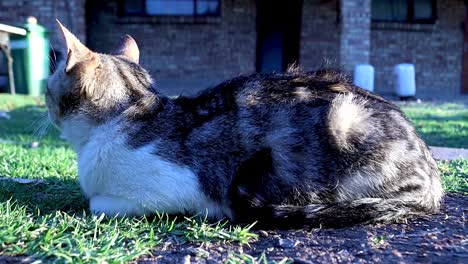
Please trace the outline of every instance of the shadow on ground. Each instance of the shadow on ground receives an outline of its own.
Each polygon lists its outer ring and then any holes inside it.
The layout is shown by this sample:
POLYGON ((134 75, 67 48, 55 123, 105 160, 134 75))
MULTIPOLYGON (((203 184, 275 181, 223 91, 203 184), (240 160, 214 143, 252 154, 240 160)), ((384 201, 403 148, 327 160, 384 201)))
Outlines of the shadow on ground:
POLYGON ((64 141, 59 139, 60 132, 57 129, 49 120, 47 114, 47 109, 43 106, 28 105, 28 106, 19 107, 7 112, 8 118, 0 118, 0 143, 6 143, 22 145, 30 145, 31 142, 37 141, 50 147, 63 147, 69 145, 64 141))
POLYGON ((39 210, 40 215, 44 215, 58 211, 63 211, 69 213, 77 213, 87 209, 87 202, 81 193, 79 185, 76 180, 51 177, 45 180, 40 179, 25 183, 17 182, 18 178, 6 179, 0 180, 0 202, 5 202, 8 200, 14 202, 20 206, 26 206, 31 211, 35 211, 39 210))

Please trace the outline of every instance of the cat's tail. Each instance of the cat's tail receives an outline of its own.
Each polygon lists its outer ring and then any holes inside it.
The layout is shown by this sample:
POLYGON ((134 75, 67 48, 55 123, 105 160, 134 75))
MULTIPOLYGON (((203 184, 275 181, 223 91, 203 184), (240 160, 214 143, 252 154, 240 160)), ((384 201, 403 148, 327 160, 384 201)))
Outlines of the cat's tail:
POLYGON ((270 206, 256 212, 262 214, 258 225, 270 227, 286 227, 286 228, 307 226, 314 227, 340 227, 371 223, 386 223, 405 218, 424 215, 437 211, 439 207, 429 207, 415 201, 395 199, 371 198, 365 198, 347 202, 340 202, 328 204, 312 204, 304 206, 270 206))

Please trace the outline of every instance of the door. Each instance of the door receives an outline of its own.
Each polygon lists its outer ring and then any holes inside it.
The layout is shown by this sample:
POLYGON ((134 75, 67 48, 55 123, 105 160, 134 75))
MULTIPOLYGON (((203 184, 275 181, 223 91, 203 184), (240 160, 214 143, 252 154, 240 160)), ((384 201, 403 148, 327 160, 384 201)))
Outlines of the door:
POLYGON ((289 65, 299 62, 300 37, 302 16, 302 0, 292 0, 288 1, 276 0, 257 0, 257 71, 262 73, 281 72, 287 69, 289 65))

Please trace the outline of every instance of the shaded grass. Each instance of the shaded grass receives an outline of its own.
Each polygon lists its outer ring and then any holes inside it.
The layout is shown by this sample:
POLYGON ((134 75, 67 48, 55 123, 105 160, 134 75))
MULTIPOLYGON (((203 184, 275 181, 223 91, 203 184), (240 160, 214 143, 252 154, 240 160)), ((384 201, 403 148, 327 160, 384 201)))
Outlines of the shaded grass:
POLYGON ((0 143, 9 141, 13 142, 22 143, 28 145, 35 141, 41 141, 42 144, 46 144, 50 146, 67 146, 65 142, 58 140, 59 132, 49 121, 48 123, 47 110, 42 97, 37 98, 22 96, 0 95, 0 111, 6 111, 10 117, 9 119, 4 118, 0 118, 0 143))
MULTIPOLYGON (((35 99, 28 97, 0 95, 0 111, 9 111, 10 119, 0 118, 0 149, 0 177, 10 177, 12 180, 0 179, 0 255, 27 256, 46 262, 54 261, 63 262, 126 262, 151 253, 151 249, 166 240, 170 239, 181 243, 195 241, 199 242, 212 241, 246 243, 256 239, 256 235, 250 232, 250 227, 230 226, 218 223, 212 224, 198 217, 181 219, 160 215, 154 218, 110 219, 88 215, 86 200, 81 194, 77 178, 76 155, 68 145, 58 137, 58 131, 52 127, 40 138, 33 136, 39 124, 34 122, 45 115, 46 111, 42 99, 35 99), (23 178, 37 180, 29 183, 14 180, 23 178), (31 141, 41 141, 39 147, 31 147, 31 141)), ((427 108, 423 111, 412 105, 405 105, 404 109, 417 125, 424 138, 432 144, 439 142, 453 146, 462 147, 468 144, 461 139, 466 136, 466 110, 457 105, 449 105, 437 106, 432 114, 427 108), (436 138, 432 133, 446 133, 447 136, 440 135, 436 138)), ((467 180, 468 160, 458 160, 447 162, 439 162, 446 191, 468 193, 467 180)), ((267 263, 265 256, 256 257, 232 253, 228 259, 229 263, 267 263)))

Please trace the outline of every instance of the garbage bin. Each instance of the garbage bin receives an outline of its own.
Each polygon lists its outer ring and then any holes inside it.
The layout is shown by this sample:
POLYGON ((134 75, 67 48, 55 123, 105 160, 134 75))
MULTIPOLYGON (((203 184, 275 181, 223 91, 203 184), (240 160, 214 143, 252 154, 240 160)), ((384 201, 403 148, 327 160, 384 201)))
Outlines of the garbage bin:
POLYGON ((33 17, 30 17, 25 25, 21 26, 27 30, 26 36, 12 35, 10 40, 10 44, 13 61, 13 68, 15 80, 16 93, 38 96, 44 94, 46 87, 49 74, 49 33, 45 28, 37 24, 37 20, 33 17))
POLYGON ((394 68, 395 80, 395 91, 398 96, 402 99, 409 99, 413 98, 416 94, 415 68, 413 64, 405 63, 396 65, 394 68))
POLYGON ((355 66, 354 75, 354 83, 355 85, 364 89, 368 91, 373 92, 374 90, 374 68, 372 65, 366 64, 359 64, 355 66))

